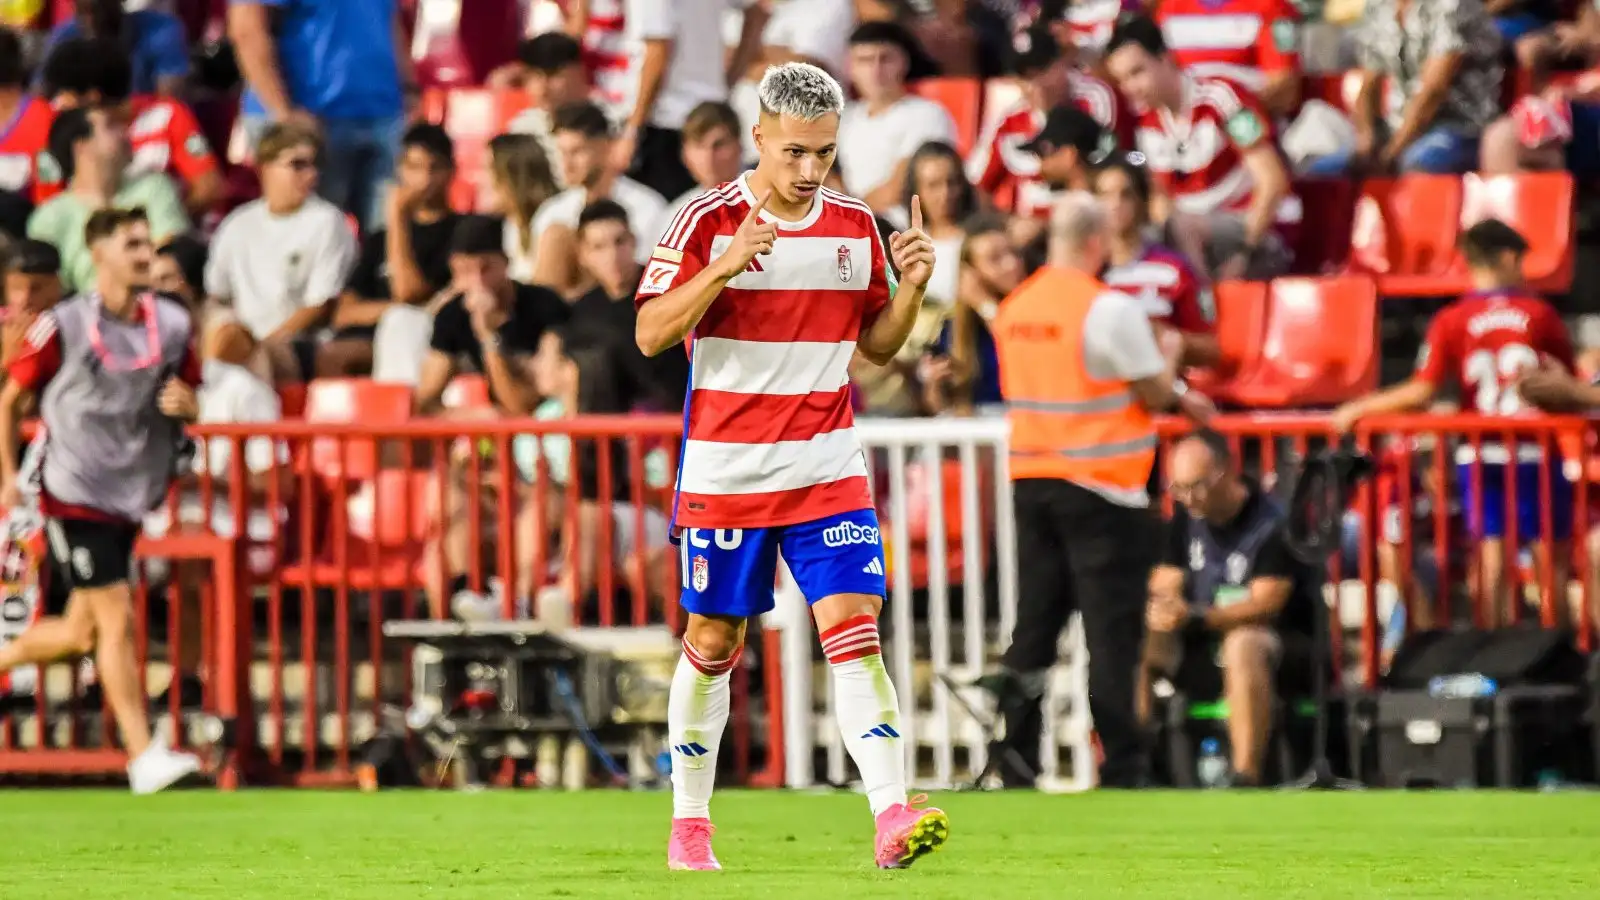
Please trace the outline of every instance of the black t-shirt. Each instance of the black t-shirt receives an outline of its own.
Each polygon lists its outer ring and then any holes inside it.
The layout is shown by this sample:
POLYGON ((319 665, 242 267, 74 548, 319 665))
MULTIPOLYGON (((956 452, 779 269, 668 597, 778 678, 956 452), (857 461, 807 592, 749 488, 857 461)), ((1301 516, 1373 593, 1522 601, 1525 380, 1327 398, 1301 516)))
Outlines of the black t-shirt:
MULTIPOLYGON (((450 245, 455 226, 460 216, 450 212, 437 221, 425 224, 412 221, 410 225, 413 256, 431 290, 438 292, 451 282, 450 245)), ((366 299, 391 299, 385 229, 365 235, 357 262, 347 281, 347 289, 366 299)))
MULTIPOLYGON (((1273 529, 1260 546, 1243 584, 1260 577, 1287 578, 1293 583, 1290 597, 1279 615, 1277 624, 1281 628, 1307 634, 1313 630, 1311 603, 1320 590, 1320 581, 1315 570, 1293 554, 1288 546, 1283 527, 1273 529)), ((1175 504, 1161 563, 1190 573, 1190 527, 1204 527, 1205 523, 1191 519, 1187 510, 1180 504, 1175 504)), ((1244 538, 1243 532, 1254 520, 1265 499, 1258 485, 1246 480, 1248 497, 1232 521, 1219 526, 1211 525, 1220 544, 1226 546, 1244 538)))
POLYGON ((688 356, 679 348, 671 348, 653 357, 646 357, 638 348, 635 335, 638 314, 631 295, 613 299, 603 288, 597 287, 572 302, 569 330, 577 340, 590 339, 604 343, 610 350, 624 377, 626 393, 635 399, 646 399, 666 412, 681 412, 689 374, 688 356))
MULTIPOLYGON (((502 354, 508 357, 531 355, 537 351, 540 338, 546 329, 560 325, 567 321, 569 314, 568 305, 553 290, 540 286, 514 283, 515 294, 509 318, 498 330, 502 354)), ((473 328, 470 314, 461 295, 457 295, 446 302, 436 313, 430 347, 450 357, 461 371, 483 372, 483 348, 473 328)))

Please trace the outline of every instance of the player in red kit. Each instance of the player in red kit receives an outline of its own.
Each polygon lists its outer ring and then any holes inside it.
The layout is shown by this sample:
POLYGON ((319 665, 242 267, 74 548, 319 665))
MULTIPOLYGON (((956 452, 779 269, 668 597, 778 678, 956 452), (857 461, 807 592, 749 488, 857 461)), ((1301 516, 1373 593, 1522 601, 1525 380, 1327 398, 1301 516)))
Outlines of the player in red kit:
MULTIPOLYGON (((1472 227, 1461 237, 1461 249, 1468 263, 1475 290, 1441 310, 1433 317, 1411 381, 1346 404, 1334 412, 1334 427, 1344 432, 1363 417, 1425 409, 1441 390, 1454 387, 1460 393, 1463 410, 1487 416, 1521 417, 1538 413, 1517 390, 1520 379, 1548 364, 1571 371, 1575 365, 1571 339, 1556 309, 1522 287, 1522 265, 1528 246, 1524 238, 1507 224, 1491 218, 1472 227)), ((1536 443, 1523 442, 1509 448, 1499 441, 1485 438, 1478 448, 1466 443, 1456 451, 1457 482, 1473 535, 1478 541, 1484 589, 1493 600, 1491 625, 1510 624, 1512 606, 1506 578, 1506 538, 1509 533, 1532 545, 1550 541, 1551 584, 1566 585, 1573 509, 1572 485, 1563 473, 1560 459, 1536 443), (1515 506, 1508 509, 1507 465, 1515 482, 1515 506), (1544 515, 1550 515, 1551 534, 1543 534, 1544 515), (1547 497, 1541 487, 1544 480, 1550 483, 1547 497)), ((1566 603, 1556 603, 1558 614, 1565 618, 1566 603)), ((1543 553, 1534 552, 1535 564, 1542 564, 1543 553)))
POLYGON ((13 30, 0 28, 0 191, 10 192, 24 198, 30 198, 36 178, 39 158, 46 150, 49 132, 54 115, 49 104, 27 91, 24 53, 20 39, 13 30))
POLYGON ((910 200, 910 229, 892 237, 886 254, 871 209, 863 202, 823 187, 835 155, 844 91, 823 69, 794 62, 768 69, 758 88, 762 112, 753 133, 760 157, 755 170, 698 196, 679 211, 655 247, 638 291, 637 345, 646 355, 674 352, 689 339, 692 369, 673 511, 683 574, 681 605, 690 614, 669 695, 668 734, 672 752, 673 822, 668 854, 670 869, 719 870, 711 845, 709 809, 718 750, 730 710, 729 676, 740 656, 748 619, 773 609, 776 568, 780 553, 811 608, 829 667, 842 741, 858 768, 876 827, 875 858, 880 868, 901 868, 945 841, 949 825, 944 813, 907 796, 900 704, 882 657, 877 623, 887 588, 883 548, 863 451, 854 429, 847 367, 855 354, 881 366, 894 358, 910 333, 935 263, 932 243, 921 228, 920 201, 910 200), (896 285, 890 258, 905 279, 896 285))

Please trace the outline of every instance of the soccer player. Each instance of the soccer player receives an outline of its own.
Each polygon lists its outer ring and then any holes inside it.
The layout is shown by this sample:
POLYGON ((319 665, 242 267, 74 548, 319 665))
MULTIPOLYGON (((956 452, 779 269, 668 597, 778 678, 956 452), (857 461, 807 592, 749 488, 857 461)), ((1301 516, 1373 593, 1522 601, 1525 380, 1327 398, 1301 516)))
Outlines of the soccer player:
POLYGON ((668 854, 670 869, 717 870, 708 811, 719 745, 730 707, 729 673, 738 662, 749 618, 773 609, 775 572, 780 551, 810 605, 830 667, 842 738, 861 775, 877 826, 876 859, 881 868, 903 867, 946 840, 949 824, 944 812, 907 799, 898 701, 881 656, 877 619, 885 596, 885 565, 863 450, 854 432, 846 369, 854 353, 882 366, 896 356, 912 327, 935 263, 932 244, 921 228, 920 201, 912 197, 909 230, 892 235, 887 258, 868 205, 822 186, 834 161, 843 93, 838 83, 814 65, 791 63, 768 69, 759 86, 761 113, 753 134, 760 156, 756 169, 702 195, 678 212, 655 248, 637 294, 639 348, 650 357, 690 341, 691 374, 674 514, 676 531, 681 531, 682 605, 690 615, 669 699, 669 736, 673 752, 674 818, 668 854), (888 260, 901 272, 898 286, 888 260))
POLYGON ((64 616, 41 619, 0 651, 0 671, 95 653, 97 670, 127 754, 130 787, 136 795, 158 791, 199 770, 196 757, 173 750, 152 737, 138 672, 129 566, 142 518, 167 495, 184 423, 194 421, 198 411, 194 388, 201 381, 188 309, 176 300, 147 290, 153 255, 149 225, 141 210, 101 209, 91 215, 84 231, 97 273, 93 287, 42 313, 27 334, 23 353, 9 364, 9 377, 0 393, 0 505, 11 509, 20 503, 17 424, 27 394, 38 394, 40 416, 47 433, 38 491, 50 551, 70 590, 64 616))
MULTIPOLYGON (((1535 412, 1518 390, 1518 381, 1548 363, 1572 370, 1575 357, 1570 337, 1556 309, 1522 287, 1522 263, 1529 246, 1519 233, 1501 221, 1490 218, 1464 232, 1460 244, 1475 289, 1438 312, 1431 321, 1413 377, 1405 383, 1343 405, 1332 414, 1336 430, 1346 431, 1363 417, 1425 409, 1443 389, 1453 387, 1461 394, 1463 410, 1489 416, 1522 416, 1535 412)), ((1572 517, 1572 486, 1563 473, 1559 458, 1534 443, 1521 443, 1509 449, 1499 441, 1485 438, 1478 453, 1470 443, 1457 449, 1457 481, 1479 551, 1484 590, 1491 599, 1491 625, 1510 624, 1511 609, 1506 570, 1507 517, 1515 515, 1515 535, 1533 545, 1549 539, 1552 581, 1560 593, 1566 585, 1572 517), (1516 508, 1507 509, 1506 466, 1514 465, 1516 508), (1546 502, 1552 534, 1541 534, 1546 502), (1549 497, 1541 497, 1541 482, 1548 476, 1549 497)), ((1534 552, 1535 564, 1542 564, 1543 554, 1534 552)), ((1556 604, 1564 618, 1566 604, 1556 604)))

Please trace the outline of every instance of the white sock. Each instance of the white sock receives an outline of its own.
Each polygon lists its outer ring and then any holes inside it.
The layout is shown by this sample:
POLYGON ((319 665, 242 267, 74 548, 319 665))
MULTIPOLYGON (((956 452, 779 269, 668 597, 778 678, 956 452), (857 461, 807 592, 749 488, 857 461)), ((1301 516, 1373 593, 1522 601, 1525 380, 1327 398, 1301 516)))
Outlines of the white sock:
POLYGON ((730 674, 741 653, 737 650, 728 660, 708 661, 685 639, 669 692, 668 735, 672 754, 673 818, 709 818, 709 803, 714 789, 718 751, 730 710, 730 674))
POLYGON ((821 645, 830 665, 837 719, 844 743, 859 772, 874 816, 897 804, 906 803, 904 752, 899 728, 898 699, 883 662, 876 619, 867 615, 849 619, 821 633, 821 645))

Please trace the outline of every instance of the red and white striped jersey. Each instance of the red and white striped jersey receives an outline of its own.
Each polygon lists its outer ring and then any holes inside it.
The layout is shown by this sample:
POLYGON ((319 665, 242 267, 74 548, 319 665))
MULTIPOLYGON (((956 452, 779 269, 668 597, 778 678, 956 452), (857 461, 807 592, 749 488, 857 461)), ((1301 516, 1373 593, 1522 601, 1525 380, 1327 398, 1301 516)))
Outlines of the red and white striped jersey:
MULTIPOLYGON (((757 528, 799 523, 872 507, 863 450, 855 432, 847 368, 861 331, 887 306, 894 284, 873 214, 864 202, 823 188, 805 219, 793 222, 774 219, 780 233, 770 253, 756 257, 714 300, 690 337, 690 392, 685 407, 685 431, 675 502, 675 524, 680 527, 757 528)), ((746 174, 691 201, 674 218, 655 248, 636 297, 640 306, 689 280, 724 252, 754 201, 746 174)))
POLYGON ((1120 15, 1125 12, 1137 12, 1142 8, 1138 0, 1078 0, 1068 7, 1063 17, 1070 30, 1073 44, 1077 47, 1098 52, 1105 46, 1120 15))
MULTIPOLYGON (((1275 149, 1271 118, 1253 94, 1226 80, 1184 76, 1181 109, 1148 109, 1140 115, 1137 133, 1137 149, 1143 153, 1157 186, 1170 198, 1178 211, 1197 215, 1248 210, 1254 190, 1253 178, 1243 161, 1245 153, 1263 146, 1275 149)), ((1297 197, 1284 200, 1277 217, 1280 224, 1298 223, 1301 210, 1297 197)))
MULTIPOLYGON (((978 142, 967 164, 967 174, 975 186, 992 197, 998 208, 1021 215, 1046 217, 1052 204, 1052 191, 1039 177, 1038 157, 1021 149, 1043 126, 1047 110, 1038 110, 1023 101, 996 120, 978 142)), ((1125 143, 1130 116, 1125 113, 1121 96, 1111 85, 1092 76, 1073 70, 1069 76, 1071 101, 1125 143)))
POLYGON ((1267 74, 1299 68, 1300 15, 1288 0, 1164 0, 1154 13, 1175 61, 1194 75, 1211 78, 1225 78, 1253 92, 1264 88, 1267 74))
POLYGON ((625 0, 590 0, 584 33, 581 41, 584 64, 591 77, 593 100, 609 110, 622 110, 625 114, 631 91, 629 75, 629 62, 624 25, 625 0))
POLYGON ((1108 286, 1134 297, 1152 320, 1187 333, 1211 333, 1215 325, 1215 308, 1209 287, 1183 255, 1161 244, 1147 244, 1135 258, 1126 263, 1109 267, 1101 275, 1101 280, 1108 286))

